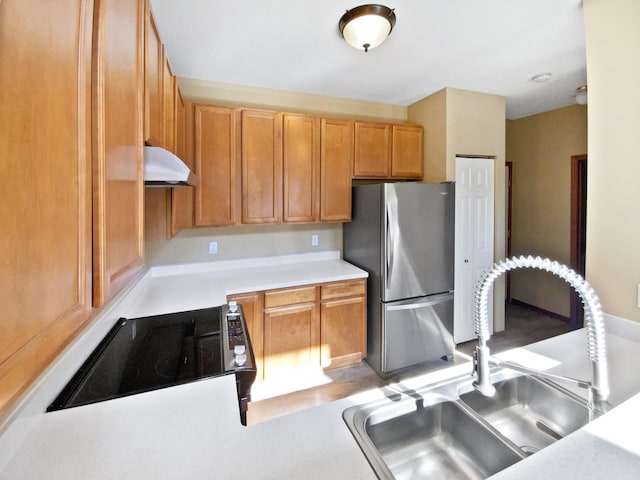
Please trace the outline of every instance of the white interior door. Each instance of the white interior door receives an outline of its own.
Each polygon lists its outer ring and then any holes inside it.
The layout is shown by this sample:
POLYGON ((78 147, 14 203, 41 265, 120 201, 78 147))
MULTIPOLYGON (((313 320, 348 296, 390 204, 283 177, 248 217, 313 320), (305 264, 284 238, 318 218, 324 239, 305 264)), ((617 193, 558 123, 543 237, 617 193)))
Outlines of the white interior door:
MULTIPOLYGON (((454 328, 454 343, 460 343, 475 339, 474 304, 474 294, 476 286, 483 273, 492 267, 494 259, 494 160, 489 158, 456 157, 455 233, 454 328)), ((489 311, 490 327, 492 332, 493 307, 492 294, 489 294, 489 311)))

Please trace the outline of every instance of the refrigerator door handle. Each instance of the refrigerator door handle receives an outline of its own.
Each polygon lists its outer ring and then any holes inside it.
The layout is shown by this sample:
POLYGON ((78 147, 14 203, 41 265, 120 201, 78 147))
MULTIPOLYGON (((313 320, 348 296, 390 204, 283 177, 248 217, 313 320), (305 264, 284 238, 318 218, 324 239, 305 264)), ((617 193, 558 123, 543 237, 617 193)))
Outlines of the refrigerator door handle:
POLYGON ((449 294, 447 297, 439 296, 439 298, 428 301, 418 303, 414 303, 398 305, 390 305, 386 307, 388 311, 413 310, 427 307, 435 305, 451 299, 453 297, 449 294))
POLYGON ((394 258, 394 245, 395 229, 394 220, 392 214, 392 205, 391 201, 387 201, 387 206, 386 210, 387 216, 387 239, 386 260, 386 288, 389 288, 394 258))

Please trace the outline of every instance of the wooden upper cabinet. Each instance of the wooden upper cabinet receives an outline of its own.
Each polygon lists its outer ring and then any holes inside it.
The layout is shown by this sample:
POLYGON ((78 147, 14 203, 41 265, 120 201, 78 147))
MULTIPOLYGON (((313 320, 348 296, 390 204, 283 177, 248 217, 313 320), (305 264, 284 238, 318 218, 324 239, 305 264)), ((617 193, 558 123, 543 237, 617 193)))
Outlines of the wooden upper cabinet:
MULTIPOLYGON (((174 234, 171 221, 172 189, 164 188, 145 188, 144 192, 145 198, 144 203, 145 241, 162 240, 172 238, 174 234)), ((176 82, 171 70, 168 60, 164 57, 163 66, 163 94, 162 111, 163 133, 164 137, 161 146, 176 154, 175 105, 175 95, 174 86, 176 82)))
MULTIPOLYGON (((195 170, 191 146, 193 137, 193 106, 185 104, 177 82, 178 81, 174 81, 175 129, 175 137, 176 153, 190 169, 195 170)), ((171 236, 175 236, 181 229, 193 227, 194 195, 194 188, 171 188, 171 201, 170 230, 171 236)))
POLYGON ((144 67, 144 140, 147 145, 163 146, 164 134, 163 118, 164 104, 163 87, 164 89, 163 74, 165 66, 163 47, 150 9, 149 0, 145 0, 144 67))
POLYGON ((211 226, 234 225, 239 221, 237 213, 239 198, 238 194, 239 168, 237 143, 239 126, 239 114, 236 109, 230 108, 196 105, 194 111, 195 137, 195 172, 199 179, 199 184, 195 188, 195 226, 211 226))
POLYGON ((187 154, 187 115, 185 102, 182 95, 177 82, 174 77, 173 87, 174 91, 173 98, 174 102, 173 103, 174 111, 173 115, 174 119, 174 128, 175 150, 176 155, 189 165, 190 161, 187 154))
POLYGON ((177 153, 176 146, 175 115, 175 90, 174 86, 176 81, 167 58, 165 56, 163 63, 163 112, 162 116, 163 124, 163 141, 162 146, 175 154, 177 153))
POLYGON ((93 260, 94 278, 94 305, 99 306, 112 297, 139 272, 143 264, 143 117, 142 113, 143 97, 143 61, 144 4, 141 0, 98 0, 96 4, 97 12, 94 23, 94 46, 93 69, 94 78, 93 119, 93 229, 94 255, 93 260))
POLYGON ((314 222, 318 220, 319 216, 320 190, 319 186, 320 166, 320 122, 318 117, 289 114, 284 114, 283 119, 283 165, 284 171, 283 180, 284 184, 283 199, 284 208, 283 221, 291 223, 298 222, 314 222))
POLYGON ((242 201, 242 223, 247 224, 278 223, 282 222, 282 115, 276 112, 252 110, 242 110, 241 137, 242 201))
POLYGON ((2 309, 0 325, 0 418, 4 415, 18 397, 69 341, 91 314, 91 146, 90 142, 91 74, 91 34, 94 2, 89 0, 37 2, 3 0, 0 5, 0 154, 3 180, 0 192, 1 257, 0 302, 2 309))
POLYGON ((327 222, 351 221, 351 185, 354 150, 354 122, 349 120, 321 119, 321 156, 320 179, 320 221, 327 222))
POLYGON ((364 178, 386 178, 390 177, 391 143, 391 124, 380 123, 355 122, 354 177, 364 178))
POLYGON ((393 125, 392 130, 391 176, 394 178, 422 178, 423 174, 423 127, 418 125, 393 125))

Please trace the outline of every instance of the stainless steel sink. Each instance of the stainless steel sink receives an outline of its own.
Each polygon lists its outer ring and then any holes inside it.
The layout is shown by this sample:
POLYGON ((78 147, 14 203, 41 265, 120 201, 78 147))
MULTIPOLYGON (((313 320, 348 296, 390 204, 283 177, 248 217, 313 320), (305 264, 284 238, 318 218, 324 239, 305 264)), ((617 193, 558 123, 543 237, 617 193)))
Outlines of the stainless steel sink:
POLYGON ((517 453, 466 413, 455 402, 445 401, 421 408, 394 418, 378 422, 375 414, 367 419, 365 427, 367 435, 379 453, 382 459, 396 479, 425 478, 433 479, 440 478, 484 478, 505 468, 521 459, 517 453), (480 450, 476 446, 483 446, 480 450))
POLYGON ((527 453, 533 453, 580 428, 589 422, 589 411, 584 402, 568 393, 565 393, 543 381, 530 376, 522 376, 495 383, 496 393, 495 397, 486 397, 474 390, 460 395, 460 399, 505 436, 527 453))
POLYGON ((586 424, 589 417, 586 402, 551 383, 504 369, 492 372, 491 379, 497 391, 494 397, 486 398, 473 390, 471 377, 467 375, 415 391, 396 385, 386 398, 364 405, 352 407, 343 412, 344 419, 378 477, 383 479, 442 478, 476 479, 485 478, 502 470, 586 424))

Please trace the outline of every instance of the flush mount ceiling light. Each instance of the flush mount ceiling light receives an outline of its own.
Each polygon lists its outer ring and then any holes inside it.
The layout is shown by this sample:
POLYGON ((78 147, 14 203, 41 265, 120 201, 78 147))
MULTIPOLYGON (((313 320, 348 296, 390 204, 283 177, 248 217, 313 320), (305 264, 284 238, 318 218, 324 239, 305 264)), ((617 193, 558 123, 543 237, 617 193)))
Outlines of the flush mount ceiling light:
POLYGON ((396 21, 394 10, 382 5, 376 4, 368 4, 359 6, 347 11, 340 19, 339 24, 339 28, 342 35, 346 42, 353 47, 368 52, 368 50, 374 48, 382 43, 392 31, 396 21))
POLYGON ((535 83, 541 83, 545 82, 551 78, 552 74, 550 73, 541 73, 531 77, 530 80, 531 81, 535 83))
POLYGON ((587 87, 588 86, 584 85, 579 87, 576 90, 577 92, 575 96, 575 100, 577 104, 582 105, 586 105, 588 100, 587 87))

